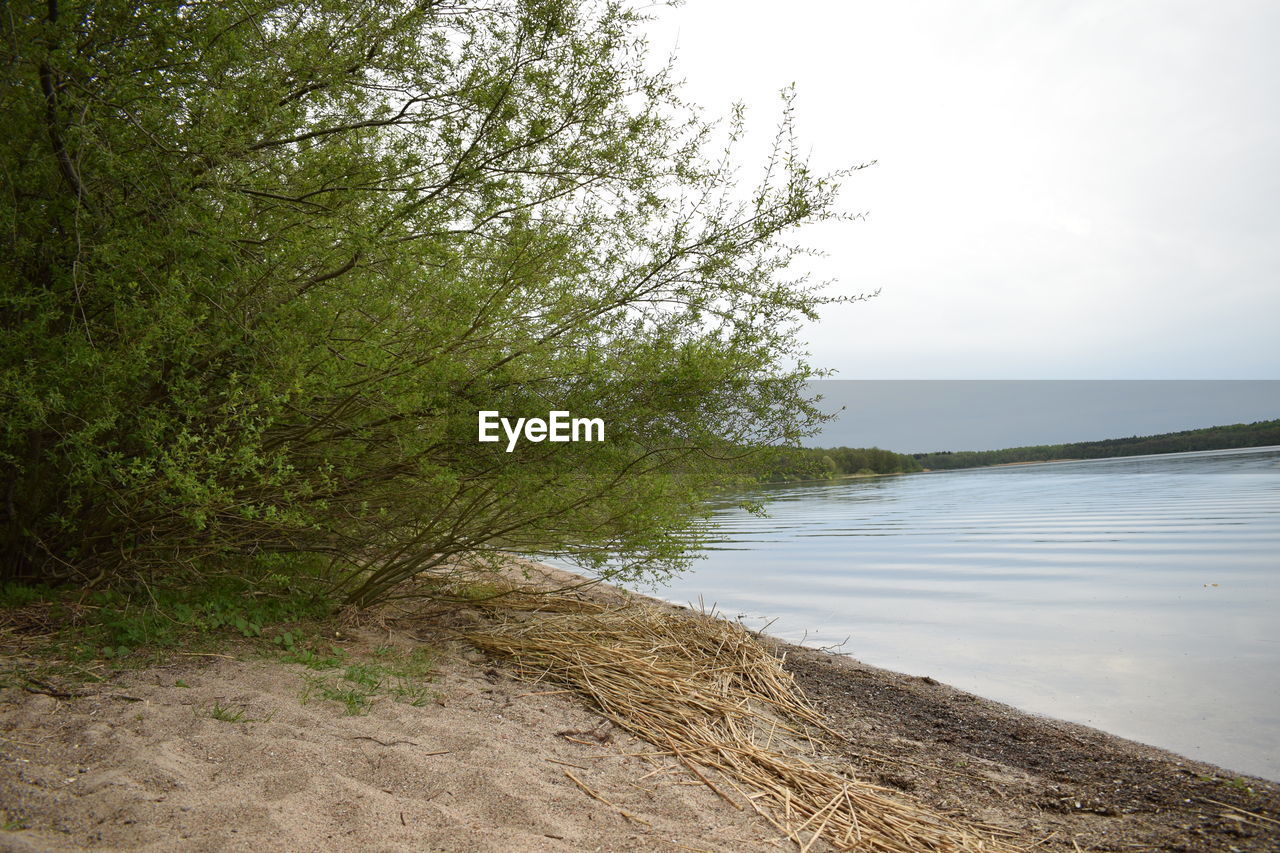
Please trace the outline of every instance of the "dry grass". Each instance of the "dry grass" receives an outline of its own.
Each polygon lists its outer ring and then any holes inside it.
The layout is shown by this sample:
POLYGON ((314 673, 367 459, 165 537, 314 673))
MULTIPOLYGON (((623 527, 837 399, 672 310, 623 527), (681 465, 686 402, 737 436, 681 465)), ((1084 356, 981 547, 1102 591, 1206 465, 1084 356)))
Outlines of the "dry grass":
POLYGON ((817 756, 813 734, 826 728, 816 711, 804 700, 780 661, 739 625, 707 614, 687 614, 644 603, 602 610, 596 605, 578 608, 559 598, 551 612, 505 613, 493 627, 470 637, 477 645, 513 660, 525 678, 555 682, 587 696, 615 724, 661 748, 738 809, 745 801, 807 852, 825 842, 834 848, 903 853, 931 853, 935 851, 981 851, 997 853, 1019 849, 989 831, 940 814, 887 789, 858 781, 817 756))

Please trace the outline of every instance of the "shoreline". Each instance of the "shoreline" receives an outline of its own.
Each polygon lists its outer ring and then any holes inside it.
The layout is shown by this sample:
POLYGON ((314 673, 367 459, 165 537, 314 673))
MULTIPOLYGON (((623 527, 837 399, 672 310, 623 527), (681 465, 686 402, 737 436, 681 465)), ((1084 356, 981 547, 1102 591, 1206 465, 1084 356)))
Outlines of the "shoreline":
MULTIPOLYGON (((1040 851, 1135 849, 1199 851, 1271 851, 1280 847, 1280 783, 1236 772, 1084 725, 1028 712, 948 685, 928 676, 914 676, 866 664, 851 657, 802 646, 753 632, 780 657, 803 693, 844 740, 834 748, 856 777, 899 791, 941 811, 960 814, 972 820, 1015 830, 1040 851)), ((678 611, 693 612, 689 606, 601 583, 591 589, 606 602, 638 599, 678 611)), ((544 577, 570 583, 585 580, 576 574, 538 563, 544 577)))
MULTIPOLYGON (((928 676, 914 676, 866 664, 852 657, 796 644, 753 632, 780 657, 803 693, 845 740, 835 748, 859 778, 902 792, 944 812, 957 812, 972 820, 1016 829, 1043 851, 1135 849, 1199 851, 1269 851, 1280 848, 1280 783, 1244 774, 1077 723, 1032 713, 957 688, 928 676)), ((688 606, 608 586, 611 594, 637 598, 688 612, 688 606)))
MULTIPOLYGON (((751 809, 729 802, 647 744, 628 735, 571 691, 514 679, 510 665, 461 641, 486 618, 480 610, 374 611, 340 624, 334 638, 355 661, 390 648, 431 648, 439 654, 431 696, 419 706, 380 697, 364 715, 344 716, 340 702, 306 697, 318 673, 230 642, 216 655, 175 655, 164 665, 117 672, 87 690, 67 688, 67 698, 11 686, 0 690, 0 819, 0 850, 256 850, 270 837, 289 850, 575 851, 586 850, 671 851, 686 849, 732 853, 796 849, 751 809), (218 707, 235 709, 235 718, 212 714, 218 707)), ((758 634, 835 734, 818 742, 822 755, 854 777, 922 806, 1000 831, 1035 850, 1068 853, 1087 850, 1271 851, 1280 846, 1280 786, 1078 725, 1022 712, 925 677, 909 676, 758 634)), ((675 613, 689 608, 596 581, 573 594, 604 605, 647 602, 675 613)), ((568 586, 586 579, 550 566, 521 561, 535 587, 568 586)))
POLYGON ((1086 462, 1114 461, 1124 459, 1146 459, 1188 454, 1213 453, 1252 450, 1280 449, 1280 445, 1258 445, 1190 451, 1173 451, 1145 454, 1129 454, 1114 456, 1076 458, 1072 457, 988 464, 949 468, 924 468, 914 471, 860 474, 847 474, 826 478, 746 483, 720 487, 721 490, 746 490, 782 486, 822 483, 834 483, 847 480, 903 476, 918 474, 937 474, 958 471, 968 471, 1010 467, 1086 462))

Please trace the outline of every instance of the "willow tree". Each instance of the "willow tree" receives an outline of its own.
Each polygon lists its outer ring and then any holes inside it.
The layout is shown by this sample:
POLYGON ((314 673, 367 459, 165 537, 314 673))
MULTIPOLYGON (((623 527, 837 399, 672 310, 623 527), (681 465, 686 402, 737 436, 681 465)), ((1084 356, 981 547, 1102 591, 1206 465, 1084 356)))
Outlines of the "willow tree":
POLYGON ((236 3, 54 0, 6 5, 0 148, 3 175, 0 376, 4 576, 79 583, 183 571, 208 572, 239 555, 324 554, 335 586, 351 601, 370 602, 408 578, 470 557, 509 552, 563 555, 631 577, 680 567, 705 487, 726 450, 795 440, 821 417, 802 397, 808 368, 794 329, 826 297, 788 272, 795 226, 832 216, 834 177, 813 175, 790 143, 789 110, 759 182, 741 186, 723 153, 741 128, 741 116, 710 125, 682 100, 670 69, 647 58, 634 9, 566 0, 246 0, 236 3), (606 420, 606 441, 594 444, 478 443, 477 411, 542 417, 553 408, 606 420))

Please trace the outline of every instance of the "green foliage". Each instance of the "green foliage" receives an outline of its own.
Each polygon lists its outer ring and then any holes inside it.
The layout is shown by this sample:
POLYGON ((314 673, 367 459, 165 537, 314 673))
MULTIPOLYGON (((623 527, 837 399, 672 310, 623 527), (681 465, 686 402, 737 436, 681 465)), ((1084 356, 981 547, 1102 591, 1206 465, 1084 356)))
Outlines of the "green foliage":
POLYGON ((375 691, 356 685, 347 684, 339 680, 310 675, 305 678, 306 684, 301 699, 304 704, 316 696, 326 700, 339 702, 343 705, 347 716, 357 716, 366 714, 372 703, 372 697, 375 691))
POLYGON ((173 648, 201 648, 223 644, 228 637, 254 638, 266 634, 275 638, 301 636, 302 628, 332 614, 332 602, 313 590, 309 594, 292 582, 283 582, 274 573, 262 574, 261 568, 242 567, 240 573, 206 579, 202 585, 178 584, 110 588, 89 594, 8 585, 4 600, 11 622, 40 624, 40 639, 27 649, 38 659, 57 660, 68 676, 78 679, 93 675, 74 666, 76 661, 107 660, 117 666, 145 664, 173 648))
POLYGON ((151 588, 127 594, 113 589, 93 594, 88 600, 97 610, 95 620, 84 629, 106 659, 125 657, 135 648, 164 649, 191 641, 193 637, 230 633, 248 638, 261 636, 265 626, 323 618, 330 610, 329 602, 316 595, 306 596, 290 587, 264 582, 254 586, 241 577, 213 578, 198 587, 183 586, 151 588))
POLYGON ((936 470, 1067 459, 1089 459, 1280 445, 1280 419, 1213 427, 1150 436, 1121 438, 1068 444, 1029 446, 988 451, 943 452, 913 454, 922 467, 936 470))
POLYGON ((28 828, 28 820, 25 815, 18 813, 5 810, 0 810, 0 831, 12 832, 24 830, 28 828))
POLYGON ((729 469, 738 483, 748 482, 771 483, 833 479, 850 476, 909 473, 921 470, 919 462, 912 455, 895 453, 877 448, 813 448, 783 447, 765 449, 742 457, 729 469))
POLYGON ((300 663, 313 670, 326 670, 338 668, 343 665, 346 657, 345 651, 338 646, 330 645, 324 650, 317 647, 294 646, 292 639, 287 647, 289 650, 284 659, 290 662, 300 663))
POLYGON ((225 706, 218 702, 215 702, 208 713, 211 718, 225 722, 235 723, 240 722, 245 720, 245 712, 243 708, 238 709, 234 709, 230 706, 225 706))
POLYGON ((1254 789, 1244 777, 1236 776, 1229 779, 1225 779, 1221 780, 1221 784, 1243 793, 1251 795, 1254 793, 1254 789))
MULTIPOLYGON (((728 148, 744 127, 740 111, 718 129, 682 102, 671 68, 651 69, 632 8, 607 1, 264 0, 134 3, 115 0, 18 1, 4 15, 0 212, 0 579, 71 584, 207 577, 252 554, 322 556, 332 593, 359 604, 379 599, 412 575, 510 551, 563 556, 630 575, 678 570, 692 545, 683 532, 729 452, 802 439, 823 417, 800 393, 811 370, 793 330, 826 299, 786 268, 800 250, 783 240, 799 224, 833 218, 836 177, 813 175, 794 145, 789 95, 777 144, 757 187, 737 187, 728 148), (513 453, 475 440, 478 409, 535 417, 555 408, 607 420, 602 445, 524 444, 513 453)), ((186 617, 253 635, 266 623, 253 614, 202 610, 186 617)), ((159 622, 118 628, 110 649, 131 648, 165 630, 159 622)), ((282 561, 285 576, 304 564, 282 561)))
POLYGON ((206 713, 210 718, 224 722, 237 723, 270 722, 274 717, 274 712, 268 713, 266 717, 260 719, 247 717, 247 709, 242 707, 238 708, 215 701, 206 713))
POLYGON ((34 586, 18 583, 7 582, 0 585, 0 608, 11 608, 22 607, 34 602, 46 600, 51 596, 52 592, 48 587, 34 586))
POLYGON ((339 675, 305 674, 304 679, 305 686, 301 698, 304 703, 315 697, 338 702, 344 706, 344 713, 352 716, 366 714, 379 694, 388 694, 397 700, 417 707, 427 704, 436 695, 429 685, 435 668, 433 651, 426 647, 418 647, 406 653, 383 647, 374 653, 375 660, 351 663, 344 666, 340 658, 326 667, 303 661, 314 669, 343 669, 339 675))
POLYGON ((1256 790, 1245 777, 1237 776, 1229 778, 1221 777, 1210 774, 1203 774, 1198 777, 1201 782, 1218 784, 1250 797, 1256 795, 1256 790))

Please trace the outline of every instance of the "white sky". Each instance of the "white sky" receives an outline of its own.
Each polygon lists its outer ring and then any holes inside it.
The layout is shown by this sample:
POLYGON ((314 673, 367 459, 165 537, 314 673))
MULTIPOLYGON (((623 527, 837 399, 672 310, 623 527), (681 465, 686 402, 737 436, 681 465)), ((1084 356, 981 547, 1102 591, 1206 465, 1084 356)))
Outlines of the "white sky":
POLYGON ((987 450, 1019 446, 1067 443, 1154 434, 1280 418, 1280 381, 1270 380, 1007 381, 979 380, 818 380, 809 387, 822 398, 822 409, 840 414, 806 444, 810 446, 877 446, 899 452, 926 452, 944 450, 987 450))
POLYGON ((753 133, 742 159, 754 167, 775 127, 779 88, 795 82, 800 136, 820 170, 876 159, 879 164, 848 179, 842 208, 870 214, 867 221, 816 226, 801 237, 830 254, 813 268, 840 292, 883 291, 870 302, 832 308, 807 333, 815 363, 858 379, 1280 379, 1280 2, 903 2, 691 0, 683 7, 653 9, 652 47, 658 55, 676 49, 688 96, 719 116, 737 99, 747 103, 753 133))

